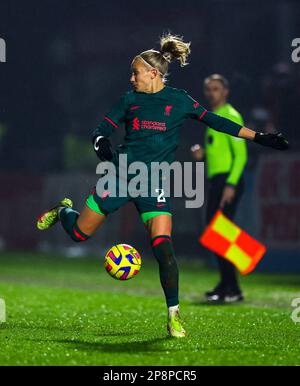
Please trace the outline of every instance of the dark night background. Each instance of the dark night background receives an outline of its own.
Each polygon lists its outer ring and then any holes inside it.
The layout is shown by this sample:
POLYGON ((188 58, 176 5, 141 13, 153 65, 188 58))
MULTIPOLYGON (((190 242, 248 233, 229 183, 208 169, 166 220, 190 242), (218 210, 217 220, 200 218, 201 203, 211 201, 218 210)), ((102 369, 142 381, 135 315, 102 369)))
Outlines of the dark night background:
MULTIPOLYGON (((0 5, 0 38, 5 39, 7 48, 7 63, 0 63, 0 161, 1 209, 0 232, 3 248, 50 249, 52 240, 66 249, 70 242, 57 229, 43 238, 34 228, 33 217, 63 194, 72 193, 79 208, 84 203, 83 199, 92 186, 97 160, 90 145, 90 134, 104 114, 123 92, 129 89, 130 65, 132 58, 141 51, 158 47, 159 35, 168 31, 181 35, 191 42, 192 53, 189 66, 181 69, 176 62, 170 66, 169 84, 186 90, 203 105, 202 84, 204 78, 214 72, 223 73, 232 85, 230 101, 242 114, 248 127, 267 131, 282 130, 293 146, 287 156, 249 144, 250 157, 246 173, 248 191, 240 208, 239 224, 270 247, 271 254, 265 259, 267 268, 271 258, 276 262, 278 256, 289 258, 293 266, 299 266, 300 164, 299 150, 300 146, 299 115, 300 85, 300 63, 293 63, 291 41, 300 36, 300 3, 296 1, 201 1, 192 0, 184 1, 154 0, 150 2, 133 0, 91 1, 1 1, 0 5), (248 202, 257 202, 259 192, 266 197, 260 187, 259 162, 263 156, 275 157, 272 164, 281 169, 282 177, 275 181, 276 170, 269 166, 264 169, 267 184, 274 184, 274 201, 261 201, 254 215, 248 202), (264 216, 266 205, 273 205, 277 215, 270 226, 264 216), (282 183, 289 185, 291 179, 293 186, 282 193, 275 188, 282 183)), ((106 230, 90 245, 109 244, 122 239, 142 248, 147 241, 136 214, 131 216, 132 211, 125 208, 108 223, 106 230)), ((183 211, 182 202, 174 204, 175 222, 174 236, 179 253, 184 253, 186 239, 191 247, 191 255, 196 256, 202 252, 197 243, 197 237, 203 228, 203 209, 183 211)), ((181 145, 177 153, 179 161, 190 160, 189 149, 192 144, 202 141, 204 128, 191 121, 182 128, 181 145)), ((123 141, 120 134, 113 139, 114 145, 123 141)), ((278 270, 286 268, 278 261, 278 270)))

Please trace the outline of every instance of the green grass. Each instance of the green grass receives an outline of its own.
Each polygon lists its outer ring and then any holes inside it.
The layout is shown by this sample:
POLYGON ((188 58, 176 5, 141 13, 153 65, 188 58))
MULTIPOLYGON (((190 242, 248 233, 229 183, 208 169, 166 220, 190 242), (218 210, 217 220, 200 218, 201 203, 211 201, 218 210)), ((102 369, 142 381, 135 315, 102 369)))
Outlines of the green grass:
POLYGON ((210 306, 202 303, 202 293, 213 286, 217 280, 216 273, 208 271, 195 262, 190 264, 180 262, 181 276, 181 310, 188 334, 187 338, 179 340, 168 338, 166 331, 166 310, 155 263, 146 261, 138 276, 127 282, 120 282, 109 277, 102 267, 102 263, 99 258, 71 259, 43 255, 6 253, 0 255, 0 297, 5 299, 7 306, 7 323, 0 325, 0 365, 300 365, 300 323, 296 324, 291 319, 292 299, 300 296, 300 278, 295 276, 253 274, 241 279, 246 298, 245 304, 230 306, 210 306))

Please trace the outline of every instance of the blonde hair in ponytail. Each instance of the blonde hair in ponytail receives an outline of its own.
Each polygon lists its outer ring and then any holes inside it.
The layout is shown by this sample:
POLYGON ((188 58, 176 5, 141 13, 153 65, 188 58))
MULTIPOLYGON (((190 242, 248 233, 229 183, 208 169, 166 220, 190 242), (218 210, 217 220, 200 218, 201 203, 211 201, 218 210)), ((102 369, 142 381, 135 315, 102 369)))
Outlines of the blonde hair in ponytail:
POLYGON ((162 36, 160 40, 161 50, 160 50, 164 57, 169 63, 176 59, 180 61, 181 68, 188 65, 187 58, 191 52, 190 47, 191 43, 186 43, 183 41, 183 37, 179 37, 179 36, 168 33, 168 34, 162 36))
POLYGON ((180 61, 181 68, 187 65, 187 57, 191 52, 190 47, 191 43, 184 42, 182 37, 168 33, 160 38, 160 52, 153 49, 145 51, 135 57, 133 61, 140 59, 142 62, 150 67, 157 69, 165 82, 167 76, 169 63, 176 59, 180 61))

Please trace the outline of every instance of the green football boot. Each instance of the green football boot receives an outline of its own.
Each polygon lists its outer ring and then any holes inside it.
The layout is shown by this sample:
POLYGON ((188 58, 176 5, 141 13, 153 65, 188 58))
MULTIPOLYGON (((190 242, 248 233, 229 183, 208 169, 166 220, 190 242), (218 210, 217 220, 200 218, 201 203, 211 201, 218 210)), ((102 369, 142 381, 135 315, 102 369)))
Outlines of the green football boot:
POLYGON ((39 217, 37 221, 37 228, 40 230, 45 230, 49 228, 55 224, 58 220, 58 212, 59 208, 64 207, 73 208, 73 201, 67 198, 62 199, 57 205, 50 209, 39 217))
POLYGON ((168 319, 168 323, 167 328, 170 335, 170 336, 178 338, 181 338, 186 336, 186 332, 184 328, 183 327, 181 319, 179 313, 179 311, 174 311, 176 312, 170 313, 168 319))

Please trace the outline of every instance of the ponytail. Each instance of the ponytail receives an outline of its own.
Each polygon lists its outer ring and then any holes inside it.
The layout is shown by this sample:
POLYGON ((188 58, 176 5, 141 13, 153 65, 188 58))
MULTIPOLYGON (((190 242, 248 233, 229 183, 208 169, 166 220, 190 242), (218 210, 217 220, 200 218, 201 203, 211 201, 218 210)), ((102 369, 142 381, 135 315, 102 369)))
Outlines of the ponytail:
POLYGON ((191 52, 190 47, 191 43, 185 43, 182 37, 168 33, 160 38, 160 52, 153 49, 145 51, 135 57, 133 61, 139 59, 147 65, 158 70, 164 81, 166 80, 168 69, 169 63, 176 59, 180 61, 181 68, 187 65, 187 57, 191 52))

